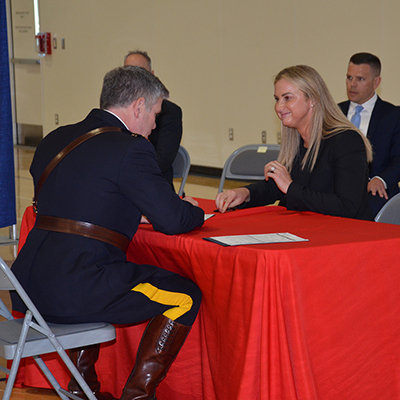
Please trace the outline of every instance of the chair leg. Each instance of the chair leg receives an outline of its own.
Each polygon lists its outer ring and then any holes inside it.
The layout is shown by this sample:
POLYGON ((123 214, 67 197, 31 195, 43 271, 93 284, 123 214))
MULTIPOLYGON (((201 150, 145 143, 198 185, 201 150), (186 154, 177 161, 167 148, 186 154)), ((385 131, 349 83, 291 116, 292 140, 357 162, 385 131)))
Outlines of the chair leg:
MULTIPOLYGON (((100 392, 100 383, 98 380, 95 368, 95 364, 99 356, 100 344, 93 345, 69 350, 69 357, 91 390, 98 400, 112 400, 113 398, 111 394, 107 392, 100 392)), ((69 392, 83 399, 87 398, 75 379, 71 375, 71 379, 68 385, 69 392)))
POLYGON ((176 357, 182 346, 191 328, 191 327, 180 324, 162 315, 159 315, 151 320, 144 333, 137 353, 136 362, 131 374, 127 381, 120 400, 155 400, 156 389, 159 384, 165 377, 170 366, 176 357))
POLYGON ((56 391, 60 398, 64 400, 68 400, 70 397, 65 393, 66 391, 62 388, 49 369, 40 356, 36 355, 33 358, 40 368, 48 380, 56 391))
POLYGON ((17 373, 20 363, 23 349, 28 333, 30 324, 32 320, 32 313, 28 310, 25 316, 20 335, 15 352, 15 355, 9 375, 8 380, 3 396, 3 400, 10 400, 11 394, 16 377, 17 373))

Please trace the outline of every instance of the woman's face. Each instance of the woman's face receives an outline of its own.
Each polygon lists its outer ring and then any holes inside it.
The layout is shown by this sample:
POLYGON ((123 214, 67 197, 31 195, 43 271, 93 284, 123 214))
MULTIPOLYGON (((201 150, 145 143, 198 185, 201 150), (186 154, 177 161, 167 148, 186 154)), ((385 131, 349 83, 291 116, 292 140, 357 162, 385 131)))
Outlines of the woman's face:
POLYGON ((284 79, 280 79, 275 85, 275 90, 274 97, 276 102, 275 107, 276 114, 282 122, 283 125, 287 127, 296 129, 301 135, 308 134, 312 113, 313 106, 311 100, 305 97, 304 93, 294 84, 284 79))

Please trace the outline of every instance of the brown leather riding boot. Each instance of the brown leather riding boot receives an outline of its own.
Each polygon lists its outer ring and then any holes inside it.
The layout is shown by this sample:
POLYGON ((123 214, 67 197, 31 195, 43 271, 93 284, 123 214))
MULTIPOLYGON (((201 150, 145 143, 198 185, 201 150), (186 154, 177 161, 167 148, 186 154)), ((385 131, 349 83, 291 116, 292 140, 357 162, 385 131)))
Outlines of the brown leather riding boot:
MULTIPOLYGON (((95 368, 95 364, 98 359, 100 348, 100 344, 93 345, 69 350, 69 356, 72 361, 98 400, 112 400, 113 398, 111 394, 107 392, 100 392, 100 383, 98 380, 95 368)), ((86 395, 73 377, 71 375, 71 379, 68 385, 68 391, 83 399, 87 399, 86 395)))
POLYGON ((191 327, 180 324, 162 315, 159 315, 151 320, 146 329, 142 337, 136 357, 136 362, 131 374, 127 381, 120 400, 136 400, 155 399, 156 388, 166 375, 169 368, 182 346, 191 328, 191 327))

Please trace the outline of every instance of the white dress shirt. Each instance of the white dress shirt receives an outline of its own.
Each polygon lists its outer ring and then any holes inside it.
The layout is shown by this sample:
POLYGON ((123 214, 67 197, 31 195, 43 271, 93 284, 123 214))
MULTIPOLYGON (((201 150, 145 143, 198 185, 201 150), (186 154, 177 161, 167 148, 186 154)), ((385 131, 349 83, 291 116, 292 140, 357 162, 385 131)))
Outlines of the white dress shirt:
MULTIPOLYGON (((378 94, 374 93, 373 97, 366 102, 362 104, 363 108, 360 114, 361 118, 359 130, 367 137, 367 133, 371 117, 375 104, 377 100, 377 95, 378 94)), ((346 117, 350 120, 355 113, 355 109, 358 104, 351 101, 350 102, 348 113, 346 117)), ((379 178, 384 184, 385 189, 387 189, 386 181, 377 175, 370 179, 379 178)))
MULTIPOLYGON (((375 104, 377 100, 377 95, 378 94, 374 93, 373 97, 366 102, 362 104, 360 104, 364 107, 360 114, 361 118, 360 126, 360 130, 366 137, 368 129, 370 120, 375 104)), ((347 116, 350 121, 352 117, 355 113, 355 108, 358 104, 351 101, 350 104, 347 116)))

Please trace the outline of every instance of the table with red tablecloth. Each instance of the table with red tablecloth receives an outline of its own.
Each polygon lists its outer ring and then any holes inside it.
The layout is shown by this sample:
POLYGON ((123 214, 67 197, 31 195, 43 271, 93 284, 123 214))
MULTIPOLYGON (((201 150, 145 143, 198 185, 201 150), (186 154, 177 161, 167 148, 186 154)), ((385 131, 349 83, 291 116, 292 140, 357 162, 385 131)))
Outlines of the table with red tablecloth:
MULTIPOLYGON (((217 213, 205 222, 204 226, 186 234, 168 236, 154 231, 151 225, 141 225, 128 250, 129 260, 139 263, 156 265, 189 277, 202 289, 203 299, 198 317, 186 342, 157 393, 158 400, 277 400, 400 399, 400 226, 334 217, 308 212, 294 212, 274 206, 239 210, 223 214, 217 213), (288 232, 309 240, 302 242, 250 245, 227 247, 204 240, 204 238, 225 235, 273 233, 288 232)), ((97 368, 103 388, 118 397, 134 363, 135 354, 145 323, 135 326, 117 326, 117 341, 102 346, 97 368)), ((29 361, 22 370, 18 383, 30 386, 47 386, 34 364, 29 361)), ((22 244, 35 219, 32 211, 27 209, 21 229, 22 244)), ((69 378, 55 359, 49 364, 55 367, 62 383, 69 378)), ((200 204, 208 214, 215 208, 213 201, 199 199, 200 204)))

